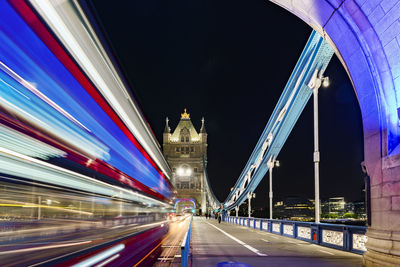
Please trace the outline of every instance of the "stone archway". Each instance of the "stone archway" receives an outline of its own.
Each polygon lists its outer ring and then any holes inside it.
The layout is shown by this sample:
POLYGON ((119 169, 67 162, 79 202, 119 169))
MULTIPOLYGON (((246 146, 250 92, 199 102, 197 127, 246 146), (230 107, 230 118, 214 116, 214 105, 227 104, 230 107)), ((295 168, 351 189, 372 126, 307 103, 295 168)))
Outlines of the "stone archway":
POLYGON ((370 177, 372 221, 367 233, 368 237, 367 251, 364 255, 364 261, 367 266, 386 265, 400 265, 400 154, 399 147, 400 85, 400 1, 374 0, 269 0, 284 8, 300 18, 321 34, 329 42, 351 78, 361 109, 364 136, 365 166, 370 177))

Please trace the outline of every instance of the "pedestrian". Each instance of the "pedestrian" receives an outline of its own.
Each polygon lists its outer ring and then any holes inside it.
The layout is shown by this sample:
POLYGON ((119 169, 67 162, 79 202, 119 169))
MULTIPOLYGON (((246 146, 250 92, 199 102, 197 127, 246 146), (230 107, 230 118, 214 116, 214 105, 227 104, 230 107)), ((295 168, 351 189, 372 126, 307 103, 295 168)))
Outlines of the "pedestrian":
POLYGON ((218 213, 218 223, 221 223, 221 213, 218 213))

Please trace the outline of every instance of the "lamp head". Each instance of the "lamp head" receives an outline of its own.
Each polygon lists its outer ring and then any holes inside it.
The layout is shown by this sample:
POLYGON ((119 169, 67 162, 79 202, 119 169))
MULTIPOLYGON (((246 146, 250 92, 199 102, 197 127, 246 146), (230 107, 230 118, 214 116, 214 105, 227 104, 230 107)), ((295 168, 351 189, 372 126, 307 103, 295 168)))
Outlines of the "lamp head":
POLYGON ((326 88, 327 87, 331 84, 330 83, 329 77, 324 77, 323 79, 322 86, 326 88))

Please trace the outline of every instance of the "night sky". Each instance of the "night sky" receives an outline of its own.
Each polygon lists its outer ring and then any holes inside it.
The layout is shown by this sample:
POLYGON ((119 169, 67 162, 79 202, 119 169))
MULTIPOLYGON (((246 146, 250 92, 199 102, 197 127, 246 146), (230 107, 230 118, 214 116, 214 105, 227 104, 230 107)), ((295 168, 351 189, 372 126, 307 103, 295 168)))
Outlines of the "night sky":
MULTIPOLYGON (((171 129, 176 127, 184 108, 188 109, 195 127, 199 130, 201 117, 205 117, 208 136, 208 172, 213 190, 219 200, 224 201, 245 165, 274 108, 312 30, 308 25, 287 11, 265 0, 234 1, 230 0, 172 1, 121 1, 95 0, 91 5, 138 103, 161 144, 166 115, 170 118, 171 129)), ((331 78, 331 87, 320 90, 320 142, 321 160, 320 167, 321 199, 340 195, 351 201, 362 199, 363 180, 360 164, 363 159, 363 144, 361 114, 355 93, 346 72, 335 55, 325 74, 331 78)), ((311 98, 278 157, 282 166, 274 171, 274 199, 279 200, 286 196, 314 197, 313 151, 313 111, 311 98)), ((259 207, 267 206, 267 179, 263 179, 256 191, 255 204, 259 207)))

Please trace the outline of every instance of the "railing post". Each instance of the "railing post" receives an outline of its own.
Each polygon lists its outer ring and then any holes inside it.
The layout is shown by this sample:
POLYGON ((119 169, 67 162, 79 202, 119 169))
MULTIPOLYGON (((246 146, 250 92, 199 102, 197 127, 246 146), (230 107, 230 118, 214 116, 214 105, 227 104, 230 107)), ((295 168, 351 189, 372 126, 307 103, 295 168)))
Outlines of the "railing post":
POLYGON ((346 226, 343 230, 343 240, 344 250, 346 251, 350 251, 351 249, 351 244, 350 246, 351 238, 351 233, 350 228, 349 230, 346 226))

